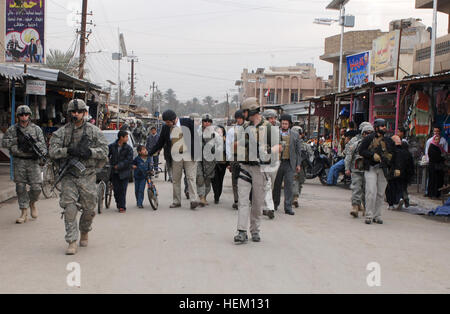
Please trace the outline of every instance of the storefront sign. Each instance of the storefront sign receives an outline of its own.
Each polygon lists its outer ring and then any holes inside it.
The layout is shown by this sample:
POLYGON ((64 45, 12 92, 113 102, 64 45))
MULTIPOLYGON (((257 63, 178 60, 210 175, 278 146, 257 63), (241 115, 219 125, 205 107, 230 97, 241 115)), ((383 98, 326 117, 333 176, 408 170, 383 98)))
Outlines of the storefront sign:
POLYGON ((6 0, 6 15, 5 20, 6 32, 5 37, 6 51, 5 62, 45 63, 45 43, 44 39, 45 29, 45 0, 23 0, 20 5, 14 0, 6 0))
POLYGON ((26 83, 26 94, 31 95, 36 95, 45 96, 46 94, 46 83, 45 81, 35 80, 28 80, 26 83))
POLYGON ((397 68, 400 34, 399 30, 396 30, 384 35, 380 37, 373 41, 373 43, 371 69, 371 74, 379 74, 395 70, 397 68))
POLYGON ((353 55, 347 57, 347 76, 346 87, 348 88, 362 85, 369 82, 370 78, 370 51, 365 52, 353 55))

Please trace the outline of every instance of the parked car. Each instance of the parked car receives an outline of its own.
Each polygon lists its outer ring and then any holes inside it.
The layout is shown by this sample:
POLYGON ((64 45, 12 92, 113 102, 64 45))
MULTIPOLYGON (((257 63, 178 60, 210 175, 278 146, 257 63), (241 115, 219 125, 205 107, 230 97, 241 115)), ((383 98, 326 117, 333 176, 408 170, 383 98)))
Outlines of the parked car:
MULTIPOLYGON (((106 138, 108 142, 108 144, 112 144, 113 143, 118 139, 118 135, 119 131, 117 130, 103 130, 102 132, 106 138)), ((133 148, 133 159, 137 157, 138 156, 137 149, 137 145, 131 132, 127 131, 129 135, 129 139, 128 144, 129 145, 133 148)), ((131 171, 130 174, 130 182, 133 182, 133 171, 131 171)))

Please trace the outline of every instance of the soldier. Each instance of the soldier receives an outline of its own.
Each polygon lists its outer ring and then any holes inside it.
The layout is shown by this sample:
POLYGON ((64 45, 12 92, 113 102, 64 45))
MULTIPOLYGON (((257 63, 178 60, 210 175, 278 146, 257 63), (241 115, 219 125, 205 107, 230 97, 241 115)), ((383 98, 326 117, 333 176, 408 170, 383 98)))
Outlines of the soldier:
POLYGON ((65 240, 69 245, 66 251, 66 255, 74 255, 77 251, 78 232, 76 219, 78 210, 82 211, 79 226, 81 232, 80 247, 87 247, 88 243, 88 233, 92 230, 91 226, 95 215, 95 208, 97 200, 96 177, 96 168, 102 168, 107 161, 108 151, 108 143, 106 139, 99 129, 85 120, 87 113, 87 106, 83 100, 74 99, 69 104, 68 109, 71 119, 70 123, 67 124, 54 133, 50 142, 50 157, 64 167, 77 160, 85 168, 84 172, 81 166, 71 166, 67 167, 67 174, 62 178, 61 185, 60 205, 64 210, 65 225, 66 233, 65 240))
POLYGON ((238 232, 234 239, 236 244, 242 244, 248 242, 247 230, 250 219, 250 230, 253 242, 260 242, 260 218, 264 205, 264 199, 260 196, 265 194, 265 186, 268 180, 268 176, 262 171, 262 165, 270 164, 272 153, 278 154, 280 150, 279 145, 272 147, 272 125, 263 118, 260 113, 260 106, 257 99, 253 97, 245 100, 242 106, 242 110, 248 113, 248 117, 250 122, 246 128, 241 128, 238 133, 238 141, 237 153, 241 166, 238 185, 239 201, 239 205, 238 224, 237 228, 238 232), (249 195, 251 191, 252 200, 250 205, 249 195))
POLYGON ((355 218, 358 218, 360 212, 364 214, 365 210, 364 199, 365 190, 363 158, 359 154, 359 148, 363 139, 374 131, 372 125, 367 122, 363 122, 360 126, 361 133, 351 139, 345 148, 345 172, 347 176, 351 176, 352 204, 352 209, 350 214, 355 218))
POLYGON ((205 152, 210 152, 215 155, 214 149, 210 149, 213 147, 218 147, 215 143, 218 138, 212 126, 212 117, 208 114, 204 114, 202 117, 202 129, 201 133, 202 145, 202 160, 197 163, 197 190, 199 197, 200 201, 199 205, 202 207, 209 205, 206 199, 211 189, 211 180, 215 175, 215 171, 216 161, 214 160, 214 156, 205 156, 205 152))
POLYGON ((39 199, 41 191, 41 169, 39 165, 39 158, 38 153, 44 156, 47 154, 47 146, 41 129, 36 125, 32 123, 30 118, 32 113, 28 106, 21 106, 17 109, 16 114, 19 120, 19 123, 10 127, 7 131, 3 138, 3 147, 9 149, 10 154, 13 158, 14 176, 14 181, 16 184, 16 191, 21 215, 16 221, 17 225, 27 222, 28 216, 28 208, 31 208, 31 217, 37 220, 38 214, 36 203, 39 199), (30 185, 30 192, 27 191, 27 185, 30 185), (39 151, 37 152, 33 149, 33 145, 39 151))
MULTIPOLYGON (((302 165, 300 172, 294 174, 293 195, 293 201, 292 205, 297 208, 299 207, 299 198, 301 194, 303 186, 306 180, 306 176, 305 167, 302 165)), ((299 143, 301 150, 302 160, 308 160, 313 154, 312 147, 306 143, 305 138, 305 134, 303 130, 300 126, 295 126, 292 128, 292 132, 297 133, 299 137, 299 143)))
POLYGON ((375 132, 364 138, 360 146, 359 153, 364 159, 366 190, 366 224, 370 224, 374 223, 379 224, 384 224, 381 215, 387 183, 387 178, 389 175, 394 149, 394 144, 391 138, 385 136, 387 129, 385 119, 377 119, 374 123, 375 132))
POLYGON ((133 136, 138 146, 139 145, 145 145, 146 140, 146 136, 147 132, 144 126, 143 125, 141 120, 137 120, 137 126, 133 131, 133 136))

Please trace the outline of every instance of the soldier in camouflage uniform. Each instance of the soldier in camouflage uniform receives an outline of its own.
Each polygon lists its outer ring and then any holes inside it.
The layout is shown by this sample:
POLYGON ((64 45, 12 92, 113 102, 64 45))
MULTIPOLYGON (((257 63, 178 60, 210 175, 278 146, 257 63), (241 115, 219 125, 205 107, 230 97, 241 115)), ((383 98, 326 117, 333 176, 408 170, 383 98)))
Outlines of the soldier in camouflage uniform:
MULTIPOLYGON (((305 168, 302 164, 301 170, 298 174, 294 174, 293 195, 293 201, 292 205, 297 208, 299 207, 299 198, 301 194, 303 186, 306 180, 305 168)), ((305 138, 305 134, 303 130, 300 126, 293 126, 292 131, 299 134, 300 143, 302 155, 302 160, 308 160, 313 153, 311 146, 306 143, 305 138)))
POLYGON ((279 143, 272 143, 272 125, 263 118, 260 113, 260 105, 256 97, 251 97, 246 99, 242 105, 242 109, 246 114, 250 122, 238 130, 237 139, 237 157, 241 165, 238 184, 239 204, 237 234, 234 239, 235 244, 242 244, 248 241, 247 231, 250 223, 250 231, 253 242, 261 242, 260 231, 260 219, 264 206, 264 200, 265 188, 268 181, 268 175, 263 171, 262 166, 270 164, 271 160, 272 154, 278 154, 281 149, 279 143), (249 198, 251 192, 251 202, 249 198))
POLYGON ((137 126, 133 131, 133 133, 132 133, 137 145, 145 145, 147 137, 146 138, 147 131, 143 125, 141 120, 137 120, 137 126))
POLYGON ((364 171, 363 158, 359 154, 359 147, 364 137, 374 131, 372 125, 367 122, 363 122, 360 126, 361 133, 351 139, 345 148, 345 171, 347 176, 351 176, 352 180, 351 186, 352 194, 352 209, 350 214, 355 218, 358 218, 360 211, 364 216, 365 208, 364 202, 365 196, 365 186, 364 171))
POLYGON ((19 120, 19 123, 10 127, 7 131, 3 138, 3 147, 9 149, 10 154, 13 158, 14 176, 14 181, 16 184, 16 191, 21 212, 21 216, 16 221, 17 224, 22 224, 26 222, 28 218, 28 208, 31 208, 31 218, 36 219, 38 215, 36 207, 36 203, 39 199, 41 191, 41 170, 37 154, 34 151, 31 144, 26 140, 25 136, 31 136, 34 141, 36 146, 41 154, 45 156, 47 153, 47 148, 42 130, 36 125, 32 123, 30 119, 31 115, 31 109, 27 106, 20 106, 17 110, 16 114, 19 120), (30 185, 30 192, 27 191, 27 185, 30 185))
POLYGON ((66 234, 65 239, 69 246, 66 252, 67 255, 74 255, 77 251, 78 232, 76 219, 78 210, 82 211, 79 227, 81 233, 80 246, 85 248, 88 244, 88 233, 92 230, 91 226, 95 215, 95 208, 97 200, 96 175, 96 168, 102 168, 107 161, 108 151, 108 143, 105 137, 97 127, 85 121, 87 114, 87 107, 84 101, 75 99, 69 103, 68 110, 72 121, 54 133, 50 142, 50 147, 49 151, 50 157, 63 166, 69 160, 78 160, 85 166, 86 170, 82 172, 75 167, 69 168, 67 173, 64 177, 61 182, 62 191, 60 197, 60 206, 64 209, 64 213, 66 234))
POLYGON ((210 152, 215 155, 215 152, 212 147, 218 147, 215 143, 220 140, 213 127, 212 126, 212 117, 208 114, 204 114, 202 117, 202 132, 201 136, 202 140, 202 160, 197 163, 197 190, 200 200, 200 206, 203 207, 209 205, 206 199, 211 189, 211 180, 215 175, 215 170, 216 162, 214 159, 214 155, 206 156, 204 152, 210 152))

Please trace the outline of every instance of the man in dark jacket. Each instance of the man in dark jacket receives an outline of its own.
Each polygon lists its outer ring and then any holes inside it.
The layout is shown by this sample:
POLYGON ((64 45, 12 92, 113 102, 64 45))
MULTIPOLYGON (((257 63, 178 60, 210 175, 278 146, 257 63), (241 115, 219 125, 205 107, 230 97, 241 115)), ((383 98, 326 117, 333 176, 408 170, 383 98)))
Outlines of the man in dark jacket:
POLYGON ((109 145, 109 154, 110 164, 112 168, 112 181, 114 189, 114 196, 120 213, 126 213, 126 201, 127 189, 133 162, 133 149, 127 143, 129 138, 128 133, 124 131, 120 131, 118 134, 118 140, 114 143, 109 145))
POLYGON ((361 144, 359 152, 360 156, 364 157, 365 178, 366 186, 366 224, 372 224, 372 222, 379 224, 383 224, 381 217, 381 211, 383 206, 385 193, 387 185, 387 180, 390 175, 394 150, 394 144, 391 138, 385 136, 387 129, 385 120, 381 119, 377 119, 374 123, 375 132, 364 138, 361 144))
POLYGON ((192 119, 184 118, 179 119, 174 111, 168 110, 163 113, 162 117, 165 124, 161 131, 160 137, 156 145, 148 152, 150 156, 161 150, 166 144, 170 148, 172 160, 173 182, 173 203, 169 208, 177 208, 181 207, 181 181, 184 168, 188 180, 189 192, 191 203, 191 209, 195 209, 199 206, 196 183, 196 177, 197 167, 196 160, 201 157, 201 143, 194 129, 194 122, 192 119))

